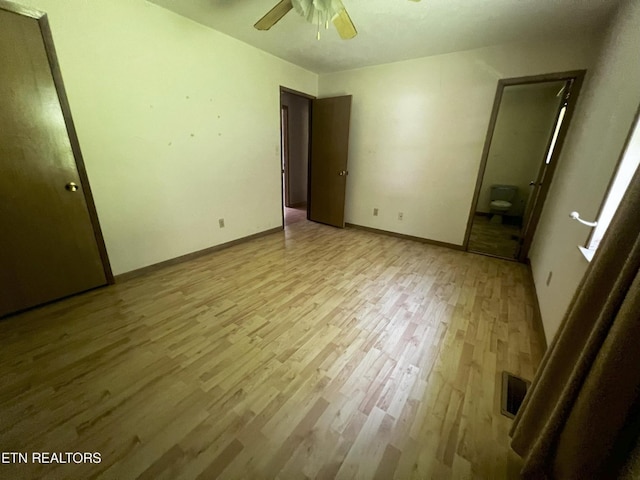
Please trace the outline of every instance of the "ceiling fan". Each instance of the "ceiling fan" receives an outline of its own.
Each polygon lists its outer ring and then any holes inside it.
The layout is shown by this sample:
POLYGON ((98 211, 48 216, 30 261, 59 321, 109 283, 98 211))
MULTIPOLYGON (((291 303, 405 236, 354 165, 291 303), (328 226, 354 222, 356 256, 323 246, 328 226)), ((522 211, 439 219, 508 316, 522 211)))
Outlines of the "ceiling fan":
POLYGON ((259 30, 268 30, 285 16, 290 10, 294 9, 309 22, 318 25, 318 29, 322 23, 328 29, 328 22, 331 20, 342 39, 351 39, 357 35, 357 31, 341 0, 281 0, 253 26, 259 30))
MULTIPOLYGON (((339 35, 343 39, 349 39, 353 38, 357 35, 357 31, 348 13, 341 0, 280 0, 271 10, 255 23, 254 27, 259 30, 268 30, 283 18, 290 10, 294 9, 309 22, 318 25, 318 40, 320 37, 320 26, 323 22, 326 29, 330 19, 334 25, 339 35)), ((421 0, 411 0, 418 3, 421 0)))

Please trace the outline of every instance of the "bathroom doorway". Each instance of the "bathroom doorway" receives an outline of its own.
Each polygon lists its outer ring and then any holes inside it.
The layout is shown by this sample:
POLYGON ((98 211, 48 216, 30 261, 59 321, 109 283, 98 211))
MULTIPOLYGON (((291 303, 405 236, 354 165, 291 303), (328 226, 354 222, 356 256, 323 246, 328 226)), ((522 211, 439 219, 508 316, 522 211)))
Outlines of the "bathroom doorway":
POLYGON ((465 237, 466 250, 473 252, 522 262, 526 261, 527 255, 558 159, 584 75, 584 71, 500 80, 498 86, 465 237))

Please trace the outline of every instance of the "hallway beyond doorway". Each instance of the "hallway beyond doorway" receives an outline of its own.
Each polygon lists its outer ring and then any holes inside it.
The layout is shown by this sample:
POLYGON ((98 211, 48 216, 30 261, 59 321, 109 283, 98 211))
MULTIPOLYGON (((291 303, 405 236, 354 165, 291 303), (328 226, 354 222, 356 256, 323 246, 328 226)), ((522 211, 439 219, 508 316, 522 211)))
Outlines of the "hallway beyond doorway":
POLYGON ((284 223, 285 227, 292 224, 302 221, 306 221, 307 217, 307 212, 306 205, 300 205, 302 206, 290 207, 284 207, 284 223))

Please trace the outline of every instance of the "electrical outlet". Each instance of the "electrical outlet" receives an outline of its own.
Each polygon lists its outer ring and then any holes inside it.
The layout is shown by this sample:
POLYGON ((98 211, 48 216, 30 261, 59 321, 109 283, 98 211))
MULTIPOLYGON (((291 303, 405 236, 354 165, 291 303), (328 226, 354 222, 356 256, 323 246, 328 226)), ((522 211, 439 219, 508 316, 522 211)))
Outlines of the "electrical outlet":
POLYGON ((398 215, 398 220, 402 221, 403 219, 403 212, 399 212, 398 215))
POLYGON ((225 226, 224 218, 220 218, 219 221, 219 226, 220 228, 224 228, 225 226))
POLYGON ((373 211, 373 216, 378 216, 378 208, 374 208, 373 211))
POLYGON ((548 275, 547 282, 546 280, 546 285, 549 286, 551 281, 553 272, 551 270, 548 275))

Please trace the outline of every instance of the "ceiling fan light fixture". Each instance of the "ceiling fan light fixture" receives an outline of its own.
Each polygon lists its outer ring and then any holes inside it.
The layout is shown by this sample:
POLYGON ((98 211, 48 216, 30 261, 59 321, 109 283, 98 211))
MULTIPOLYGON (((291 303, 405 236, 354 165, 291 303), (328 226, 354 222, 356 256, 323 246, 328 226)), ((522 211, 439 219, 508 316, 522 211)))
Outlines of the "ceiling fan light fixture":
POLYGON ((343 10, 344 6, 340 0, 290 0, 297 13, 301 15, 308 22, 313 24, 326 23, 331 20, 343 10))
POLYGON ((339 34, 343 38, 354 38, 356 32, 349 18, 351 25, 346 37, 344 28, 340 28, 336 22, 340 23, 340 17, 344 15, 346 11, 341 0, 291 0, 294 10, 308 22, 318 26, 316 37, 320 41, 320 28, 323 23, 325 29, 329 29, 329 20, 335 24, 339 34))
POLYGON ((317 26, 317 38, 320 39, 320 28, 323 23, 327 29, 330 21, 333 23, 339 35, 343 40, 352 39, 357 35, 357 31, 341 0, 280 0, 270 11, 257 21, 254 27, 258 30, 268 30, 281 20, 289 11, 293 9, 307 21, 317 26))

